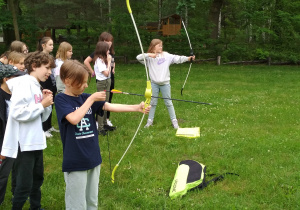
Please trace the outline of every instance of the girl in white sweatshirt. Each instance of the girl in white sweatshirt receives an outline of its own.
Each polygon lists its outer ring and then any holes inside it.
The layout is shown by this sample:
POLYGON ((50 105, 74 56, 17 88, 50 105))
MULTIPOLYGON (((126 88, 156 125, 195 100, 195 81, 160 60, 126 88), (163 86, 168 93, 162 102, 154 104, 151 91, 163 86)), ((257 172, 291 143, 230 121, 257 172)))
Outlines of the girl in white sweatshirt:
POLYGON ((40 82, 46 81, 51 73, 51 69, 55 67, 54 59, 51 55, 41 52, 29 53, 25 60, 25 66, 29 74, 7 81, 8 87, 12 93, 11 100, 11 104, 5 134, 1 154, 0 156, 16 158, 15 163, 16 175, 17 179, 16 186, 14 193, 13 204, 12 209, 21 209, 29 196, 30 200, 30 209, 41 209, 41 192, 40 188, 44 180, 43 171, 44 173, 43 158, 43 151, 46 147, 46 138, 42 128, 42 122, 48 118, 51 112, 51 106, 53 103, 53 96, 51 91, 46 89, 41 90, 40 82))
MULTIPOLYGON (((138 55, 136 59, 144 65, 144 55, 145 57, 146 63, 148 67, 151 81, 152 92, 152 96, 158 97, 160 91, 164 98, 171 98, 170 72, 169 67, 172 64, 177 64, 186 62, 192 59, 194 60, 196 56, 180 56, 167 53, 163 51, 163 42, 159 39, 153 39, 151 42, 147 53, 138 55)), ((173 104, 171 100, 164 99, 165 104, 168 110, 172 124, 175 129, 179 128, 173 104)), ((148 119, 147 123, 144 128, 146 128, 152 125, 155 113, 157 102, 157 98, 151 98, 151 108, 148 119)))

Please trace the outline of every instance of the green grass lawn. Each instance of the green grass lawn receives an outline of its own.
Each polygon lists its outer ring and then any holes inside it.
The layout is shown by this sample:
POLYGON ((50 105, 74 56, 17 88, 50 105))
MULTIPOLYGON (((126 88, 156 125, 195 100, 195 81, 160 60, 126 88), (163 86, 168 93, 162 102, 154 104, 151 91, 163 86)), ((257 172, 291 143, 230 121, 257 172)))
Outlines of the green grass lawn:
MULTIPOLYGON (((300 96, 299 92, 300 80, 300 68, 295 66, 220 66, 193 64, 191 72, 183 92, 183 97, 180 93, 188 68, 188 64, 171 66, 171 73, 172 97, 174 98, 212 103, 214 105, 202 105, 180 102, 173 102, 180 127, 200 127, 200 137, 195 139, 181 138, 175 136, 176 132, 171 126, 167 110, 162 99, 158 104, 153 126, 148 129, 141 128, 134 142, 115 173, 115 183, 111 183, 111 176, 108 146, 109 141, 111 168, 115 166, 127 147, 143 115, 139 113, 112 113, 110 118, 117 130, 110 133, 108 137, 98 136, 103 160, 101 170, 99 192, 99 208, 104 209, 288 209, 300 209, 300 204, 300 175, 299 171, 300 161, 299 143, 300 135, 300 96), (207 165, 207 173, 216 173, 233 172, 241 176, 228 175, 223 181, 210 185, 203 190, 190 191, 181 199, 171 200, 168 195, 179 161, 191 159, 207 165)), ((42 190, 42 205, 47 209, 64 209, 64 182, 61 170, 62 156, 62 147, 59 134, 55 134, 53 138, 47 140, 48 147, 44 152, 45 178, 42 190)), ((143 94, 146 86, 145 68, 140 64, 126 65, 118 64, 116 71, 115 88, 128 92, 143 94)), ((136 104, 143 100, 143 97, 115 94, 113 99, 114 103, 136 104)), ((93 93, 96 89, 95 80, 93 77, 86 92, 93 93)), ((11 208, 10 199, 12 195, 8 192, 6 198, 3 209, 11 208)), ((55 114, 53 120, 55 127, 58 127, 55 114)), ((145 118, 143 125, 147 122, 145 118)), ((11 190, 9 185, 7 191, 11 190)))

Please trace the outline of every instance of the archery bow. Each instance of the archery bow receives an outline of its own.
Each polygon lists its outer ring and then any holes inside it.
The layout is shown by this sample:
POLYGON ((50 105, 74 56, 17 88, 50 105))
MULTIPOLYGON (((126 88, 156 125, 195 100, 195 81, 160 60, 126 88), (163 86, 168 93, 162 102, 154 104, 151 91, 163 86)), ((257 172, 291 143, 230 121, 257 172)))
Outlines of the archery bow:
MULTIPOLYGON (((212 105, 212 103, 201 102, 186 100, 177 99, 171 98, 167 98, 155 96, 151 96, 151 98, 167 99, 170 100, 185 102, 195 103, 208 105, 212 105)), ((141 94, 131 93, 121 91, 119 90, 113 89, 109 92, 116 93, 130 95, 141 96, 145 96, 141 94)))
MULTIPOLYGON (((190 56, 194 56, 194 54, 190 40, 186 27, 183 20, 182 19, 182 24, 186 33, 190 47, 190 56)), ((185 80, 181 90, 181 95, 183 95, 183 90, 189 75, 192 64, 192 58, 190 61, 190 64, 188 72, 185 80)))
MULTIPOLYGON (((145 102, 145 108, 149 106, 150 104, 152 94, 151 83, 149 79, 147 66, 143 48, 139 34, 131 9, 129 0, 126 0, 127 8, 131 17, 133 23, 137 36, 143 56, 146 73, 147 79, 147 87, 146 85, 145 95, 144 95, 146 99, 145 102)), ((133 142, 140 128, 142 123, 145 116, 145 113, 144 113, 136 131, 130 143, 119 161, 114 168, 111 177, 113 184, 114 182, 114 176, 115 172, 119 165, 122 160, 133 142)))

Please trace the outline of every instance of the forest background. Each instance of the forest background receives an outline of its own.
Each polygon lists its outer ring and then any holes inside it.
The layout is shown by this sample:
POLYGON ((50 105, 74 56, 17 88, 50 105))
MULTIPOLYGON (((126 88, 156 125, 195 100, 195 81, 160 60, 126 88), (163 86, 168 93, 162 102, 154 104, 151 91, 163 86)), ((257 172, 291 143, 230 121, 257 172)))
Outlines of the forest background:
MULTIPOLYGON (((182 16, 186 24, 196 58, 204 60, 217 60, 218 56, 222 58, 221 63, 227 63, 231 61, 257 61, 272 64, 292 63, 296 64, 300 62, 299 48, 300 38, 299 34, 300 28, 300 1, 296 0, 182 0, 131 0, 130 3, 137 23, 145 50, 153 38, 161 38, 164 42, 164 49, 175 54, 189 54, 189 47, 186 35, 183 29, 180 35, 164 37, 157 33, 141 29, 149 22, 159 22, 163 17, 174 14, 178 14, 182 16)), ((64 40, 72 44, 75 58, 82 60, 93 51, 99 35, 102 31, 109 31, 114 37, 114 42, 117 56, 123 57, 125 61, 133 60, 140 51, 132 22, 127 10, 125 0, 93 0, 89 1, 75 0, 0 0, 0 33, 4 38, 5 42, 0 45, 1 52, 5 51, 11 42, 16 39, 24 41, 29 47, 31 52, 35 50, 38 39, 50 29, 56 44, 64 40)))

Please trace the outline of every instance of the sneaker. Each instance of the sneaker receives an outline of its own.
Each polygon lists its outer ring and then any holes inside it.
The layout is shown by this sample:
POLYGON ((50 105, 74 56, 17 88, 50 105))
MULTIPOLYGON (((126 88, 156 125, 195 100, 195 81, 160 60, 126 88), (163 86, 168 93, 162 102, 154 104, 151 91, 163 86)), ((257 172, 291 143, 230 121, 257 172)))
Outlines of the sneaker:
POLYGON ((153 120, 149 119, 148 118, 147 123, 144 127, 144 128, 148 128, 149 127, 153 124, 153 120))
POLYGON ((117 128, 112 126, 106 125, 104 125, 104 130, 107 131, 113 131, 117 128))
POLYGON ((113 126, 113 125, 109 119, 107 119, 107 125, 111 126, 112 128, 113 126))
POLYGON ((45 131, 44 133, 47 139, 48 138, 54 137, 53 136, 49 131, 45 131))
POLYGON ((60 131, 56 129, 52 126, 48 131, 50 132, 54 131, 55 132, 60 132, 60 131))
POLYGON ((178 129, 179 127, 177 119, 173 119, 172 121, 172 125, 174 129, 178 129))
POLYGON ((106 136, 107 134, 108 133, 104 130, 99 130, 98 133, 98 135, 106 136))

